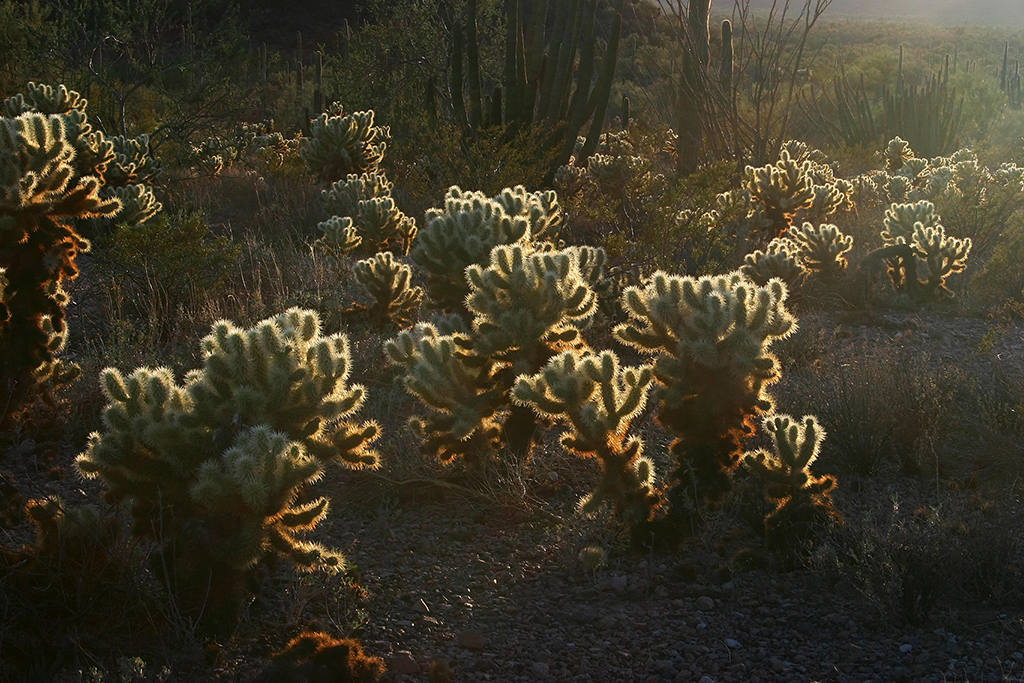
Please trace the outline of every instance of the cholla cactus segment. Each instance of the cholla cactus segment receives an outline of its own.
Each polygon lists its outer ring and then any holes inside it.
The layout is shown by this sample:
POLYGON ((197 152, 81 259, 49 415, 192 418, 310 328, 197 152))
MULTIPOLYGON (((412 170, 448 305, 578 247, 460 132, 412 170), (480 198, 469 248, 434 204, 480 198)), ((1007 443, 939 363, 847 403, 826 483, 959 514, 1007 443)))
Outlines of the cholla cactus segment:
POLYGON ((454 185, 446 194, 443 209, 431 209, 426 213, 426 226, 419 231, 410 253, 411 260, 427 272, 426 289, 431 299, 439 309, 461 308, 470 289, 465 274, 465 269, 472 264, 486 264, 494 246, 528 242, 534 238, 533 226, 546 227, 549 222, 543 200, 557 213, 555 198, 546 195, 534 196, 536 201, 528 201, 529 194, 513 191, 500 195, 504 200, 491 199, 479 192, 464 191, 454 185), (517 205, 521 210, 511 214, 506 208, 516 209, 517 205))
POLYGON ((813 181, 810 175, 811 165, 810 161, 805 161, 801 164, 790 158, 789 153, 783 150, 779 162, 761 168, 747 167, 744 188, 750 192, 752 198, 764 205, 766 214, 779 235, 791 225, 793 217, 799 210, 809 208, 814 198, 813 181))
POLYGON ((917 222, 927 227, 937 227, 942 219, 935 212, 935 205, 925 199, 914 203, 894 203, 886 210, 883 222, 884 227, 881 236, 886 245, 910 242, 917 222))
POLYGON ((949 275, 963 271, 973 243, 970 238, 961 239, 946 236, 943 226, 926 226, 919 221, 915 226, 910 244, 917 255, 925 261, 927 278, 925 286, 929 294, 952 294, 944 282, 949 275))
POLYGON ((104 197, 115 199, 120 203, 121 209, 116 215, 115 220, 119 223, 125 225, 141 225, 154 216, 162 210, 162 203, 158 201, 151 186, 137 184, 118 187, 104 187, 101 193, 104 197))
POLYGON ((318 240, 317 245, 327 250, 334 258, 339 259, 357 248, 361 244, 362 239, 351 218, 335 216, 318 224, 318 228, 324 233, 318 240))
POLYGON ((837 275, 846 269, 849 263, 844 255, 852 249, 853 238, 844 234, 834 225, 822 224, 816 228, 813 224, 806 222, 799 228, 791 227, 788 234, 797 247, 797 252, 804 267, 809 271, 831 277, 837 275))
POLYGON ((400 248, 403 254, 407 253, 417 230, 416 222, 400 210, 391 196, 392 184, 382 172, 372 172, 360 175, 350 174, 343 180, 338 180, 321 193, 321 201, 325 209, 333 215, 333 219, 350 218, 359 236, 360 243, 351 248, 362 247, 362 251, 375 250, 379 251, 400 248))
POLYGON ((116 186, 123 186, 141 184, 152 184, 162 172, 162 169, 153 157, 151 153, 148 135, 143 134, 133 139, 120 136, 109 137, 114 155, 113 163, 110 164, 104 176, 107 185, 116 186))
POLYGON ((559 166, 554 175, 554 186, 560 194, 564 197, 570 198, 582 191, 584 186, 588 179, 587 169, 579 167, 575 163, 575 159, 571 157, 567 165, 559 166))
POLYGON ((886 197, 889 202, 907 202, 910 198, 914 188, 910 179, 901 175, 896 175, 886 179, 885 183, 882 187, 886 197))
POLYGON ((744 461, 747 467, 760 477, 765 484, 765 494, 776 507, 764 520, 770 546, 791 551, 799 549, 830 519, 840 519, 832 504, 831 493, 837 484, 833 476, 815 476, 811 471, 811 467, 818 455, 825 435, 814 416, 806 416, 799 423, 787 415, 775 415, 765 418, 764 425, 773 438, 773 453, 762 450, 744 453, 744 461))
POLYGON ((797 243, 787 238, 775 238, 769 244, 764 251, 758 249, 744 257, 744 264, 740 269, 746 277, 759 286, 766 286, 770 280, 775 278, 780 279, 790 289, 800 287, 807 274, 807 270, 801 258, 797 243))
POLYGON ((821 220, 835 213, 844 205, 849 205, 850 200, 836 184, 816 185, 812 186, 813 198, 807 214, 817 220, 821 220))
POLYGON ((883 153, 887 169, 890 174, 896 174, 902 169, 908 159, 914 158, 914 152, 910 147, 909 143, 897 136, 888 143, 883 153))
POLYGON ((479 464, 494 450, 502 427, 496 414, 502 403, 503 390, 492 382, 490 365, 477 361, 468 350, 471 345, 470 337, 465 333, 442 334, 433 324, 421 323, 412 329, 404 331, 384 345, 392 364, 406 367, 404 385, 410 394, 420 399, 431 412, 426 418, 415 418, 411 424, 424 439, 424 448, 445 463, 462 456, 471 464, 479 464))
POLYGON ((383 157, 389 132, 386 127, 374 126, 374 112, 369 110, 346 115, 329 116, 326 112, 312 122, 311 133, 300 150, 300 154, 308 169, 320 182, 332 183, 349 175, 375 172, 383 157))
POLYGON ((567 351, 551 359, 539 374, 519 376, 513 390, 514 400, 535 410, 541 415, 564 423, 570 429, 562 438, 562 443, 567 450, 583 457, 597 457, 601 462, 602 476, 595 490, 581 501, 581 511, 589 513, 605 502, 611 503, 638 536, 663 501, 653 485, 654 475, 653 465, 642 454, 642 442, 629 434, 631 420, 643 409, 653 376, 650 366, 622 368, 615 354, 608 350, 596 355, 567 351))
POLYGON ((504 210, 508 216, 519 217, 525 217, 529 222, 530 239, 539 240, 556 231, 563 222, 563 213, 556 193, 550 190, 534 192, 527 191, 525 187, 520 185, 513 188, 506 188, 493 198, 504 210))
POLYGON ((411 271, 408 266, 396 261, 390 252, 379 252, 374 257, 357 262, 353 268, 356 279, 361 283, 374 300, 374 304, 369 309, 374 318, 379 322, 399 322, 411 317, 419 309, 422 298, 422 288, 411 286, 411 271))
POLYGON ((538 344, 568 342, 576 338, 578 327, 596 312, 596 295, 580 274, 580 252, 572 248, 554 252, 535 252, 522 244, 495 247, 490 254, 490 265, 486 268, 476 265, 469 266, 465 271, 471 290, 465 305, 474 315, 473 327, 478 337, 474 352, 485 357, 504 357, 515 351, 531 354, 538 344))

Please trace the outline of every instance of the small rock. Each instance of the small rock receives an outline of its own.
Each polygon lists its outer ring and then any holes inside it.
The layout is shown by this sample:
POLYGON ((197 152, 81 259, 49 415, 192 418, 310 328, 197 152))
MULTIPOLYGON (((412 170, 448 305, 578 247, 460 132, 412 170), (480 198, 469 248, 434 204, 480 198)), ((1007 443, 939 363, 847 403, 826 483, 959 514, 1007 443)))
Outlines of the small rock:
POLYGON ((726 638, 724 642, 730 649, 737 649, 742 647, 741 643, 734 639, 730 638, 726 638))
POLYGON ((899 646, 899 651, 904 654, 912 651, 913 647, 910 643, 906 643, 899 646))
POLYGON ((425 614, 430 613, 430 609, 421 597, 414 605, 414 610, 420 613, 425 614))
POLYGON ((409 651, 399 651, 387 659, 388 670, 395 674, 404 675, 413 675, 420 673, 420 667, 409 651))
POLYGON ((1024 661, 1024 653, 1018 652, 1014 652, 1011 654, 1011 658, 1017 661, 1024 661))
POLYGON ((598 622, 599 627, 604 630, 611 630, 615 629, 618 623, 616 617, 609 615, 607 615, 600 618, 598 622))
POLYGON ((773 656, 770 660, 770 664, 773 672, 781 674, 786 671, 787 667, 786 663, 782 660, 773 656))
POLYGON ((699 679, 698 683, 715 683, 714 679, 707 675, 704 675, 699 679))
POLYGON ((481 632, 474 630, 467 630, 460 633, 458 640, 460 646, 470 650, 483 650, 485 642, 483 634, 481 632))
POLYGON ((545 678, 549 676, 550 668, 548 664, 543 662, 534 662, 531 668, 532 672, 536 677, 541 678, 545 678))
POLYGON ((611 583, 611 587, 617 592, 622 592, 626 590, 627 584, 627 577, 623 575, 619 575, 612 578, 611 583))
POLYGON ((715 604, 713 599, 707 596, 701 596, 697 598, 695 604, 698 610, 707 611, 714 609, 715 604))

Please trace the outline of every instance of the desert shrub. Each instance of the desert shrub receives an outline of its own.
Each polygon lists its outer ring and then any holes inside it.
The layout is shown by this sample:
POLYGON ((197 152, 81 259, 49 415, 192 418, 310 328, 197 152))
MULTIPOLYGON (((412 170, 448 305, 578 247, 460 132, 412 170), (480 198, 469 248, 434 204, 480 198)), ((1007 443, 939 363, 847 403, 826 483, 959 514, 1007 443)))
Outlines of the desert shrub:
POLYGON ((280 554, 302 569, 341 565, 341 555, 299 538, 327 515, 328 499, 302 496, 302 490, 321 476, 324 463, 335 460, 353 467, 377 466, 377 455, 368 447, 379 431, 375 423, 356 424, 347 420, 363 403, 363 387, 346 383, 350 361, 347 339, 340 335, 321 337, 316 313, 294 309, 244 331, 222 320, 203 341, 204 367, 187 375, 185 385, 178 385, 167 368, 140 368, 127 378, 111 367, 100 377, 109 402, 104 414, 104 431, 92 434, 87 451, 77 458, 78 469, 87 477, 101 478, 109 501, 129 501, 134 533, 157 542, 156 567, 184 611, 202 617, 205 627, 217 630, 230 626, 246 593, 245 577, 268 553, 280 554))
POLYGON ((816 562, 850 580, 886 613, 914 626, 925 625, 937 604, 996 599, 1001 608, 1024 599, 1024 578, 1020 569, 1021 555, 1024 550, 1019 514, 1010 511, 992 512, 987 503, 950 495, 933 505, 924 505, 911 509, 895 498, 853 518, 848 518, 845 526, 834 530, 830 539, 819 551, 816 562))

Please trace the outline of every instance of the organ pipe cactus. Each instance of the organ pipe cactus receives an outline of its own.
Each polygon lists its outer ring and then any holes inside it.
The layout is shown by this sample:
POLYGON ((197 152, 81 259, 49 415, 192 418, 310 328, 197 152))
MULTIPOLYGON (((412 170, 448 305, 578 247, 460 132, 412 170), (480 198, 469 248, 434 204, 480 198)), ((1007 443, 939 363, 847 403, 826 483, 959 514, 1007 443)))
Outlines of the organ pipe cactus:
POLYGON ((62 284, 78 275, 77 254, 90 248, 89 242, 77 232, 73 222, 77 219, 112 216, 122 207, 117 199, 100 196, 101 178, 79 175, 75 166, 77 151, 67 136, 66 117, 28 112, 13 118, 0 118, 0 269, 4 281, 0 298, 4 315, 0 315, 0 407, 0 425, 6 424, 39 390, 44 379, 65 380, 75 376, 75 369, 59 362, 57 356, 66 340, 65 309, 68 299, 62 284))
POLYGON ((832 475, 815 476, 810 469, 818 456, 825 433, 814 416, 805 416, 800 423, 788 415, 772 415, 765 418, 764 426, 773 439, 773 449, 771 453, 762 449, 744 454, 744 464, 760 478, 765 486, 765 495, 775 508, 765 518, 765 531, 770 547, 791 552, 800 550, 831 521, 842 520, 831 501, 831 492, 836 488, 836 480, 832 475))
POLYGON ((653 486, 654 464, 642 455, 643 443, 639 437, 630 434, 631 422, 645 406, 648 388, 654 378, 651 366, 622 367, 613 351, 604 351, 597 355, 566 351, 550 360, 540 373, 518 377, 513 392, 514 400, 535 410, 539 415, 559 422, 568 428, 560 439, 565 450, 582 457, 597 457, 601 466, 601 476, 594 490, 580 501, 580 511, 590 514, 603 504, 610 504, 633 532, 636 545, 645 540, 644 533, 662 502, 661 494, 653 486))
POLYGON ((376 171, 383 157, 390 134, 388 127, 374 126, 374 112, 371 110, 344 115, 339 107, 330 113, 324 113, 312 122, 310 134, 300 149, 300 155, 310 172, 321 183, 333 183, 352 174, 359 175, 376 171))
POLYGON ((369 447, 380 431, 375 423, 350 421, 364 400, 364 388, 347 382, 350 360, 347 340, 343 335, 321 336, 318 316, 312 311, 293 309, 243 331, 227 321, 218 322, 202 343, 203 367, 188 374, 180 386, 167 368, 140 368, 127 377, 112 367, 101 373, 101 383, 108 400, 103 431, 91 434, 88 449, 75 461, 82 475, 101 479, 108 502, 129 502, 134 532, 155 541, 171 587, 191 608, 201 610, 206 599, 210 627, 221 628, 233 617, 244 596, 244 576, 267 553, 281 554, 303 569, 340 565, 340 555, 298 538, 326 515, 327 500, 320 498, 298 502, 302 489, 320 477, 324 463, 336 461, 353 468, 378 466, 377 454, 369 447))
POLYGON ((657 271, 644 286, 626 288, 623 304, 631 319, 613 330, 617 339, 642 353, 655 356, 654 374, 661 386, 658 392, 658 421, 678 436, 669 448, 677 463, 670 475, 669 509, 663 528, 665 540, 673 543, 694 527, 693 515, 702 501, 715 502, 731 488, 731 475, 741 459, 741 441, 754 432, 753 418, 771 410, 773 404, 765 389, 779 377, 778 363, 768 349, 773 341, 789 335, 797 325, 785 305, 787 290, 780 280, 772 280, 763 288, 752 283, 740 273, 698 279, 672 276, 657 271))

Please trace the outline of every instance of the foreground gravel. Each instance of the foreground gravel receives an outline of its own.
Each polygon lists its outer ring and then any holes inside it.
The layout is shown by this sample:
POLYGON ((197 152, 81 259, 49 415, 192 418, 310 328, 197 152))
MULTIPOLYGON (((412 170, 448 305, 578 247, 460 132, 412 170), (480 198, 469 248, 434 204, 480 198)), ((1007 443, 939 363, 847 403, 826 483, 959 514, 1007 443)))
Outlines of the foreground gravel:
POLYGON ((388 659, 387 681, 429 681, 431 668, 449 667, 452 681, 615 681, 721 683, 747 681, 1024 681, 1024 614, 992 605, 937 610, 926 628, 903 627, 856 591, 820 573, 759 570, 728 577, 715 570, 717 555, 692 549, 672 557, 612 557, 608 568, 589 573, 575 566, 558 527, 455 504, 418 504, 359 514, 357 509, 333 511, 336 528, 345 528, 351 549, 347 552, 369 592, 369 621, 362 638, 368 650, 388 659))

